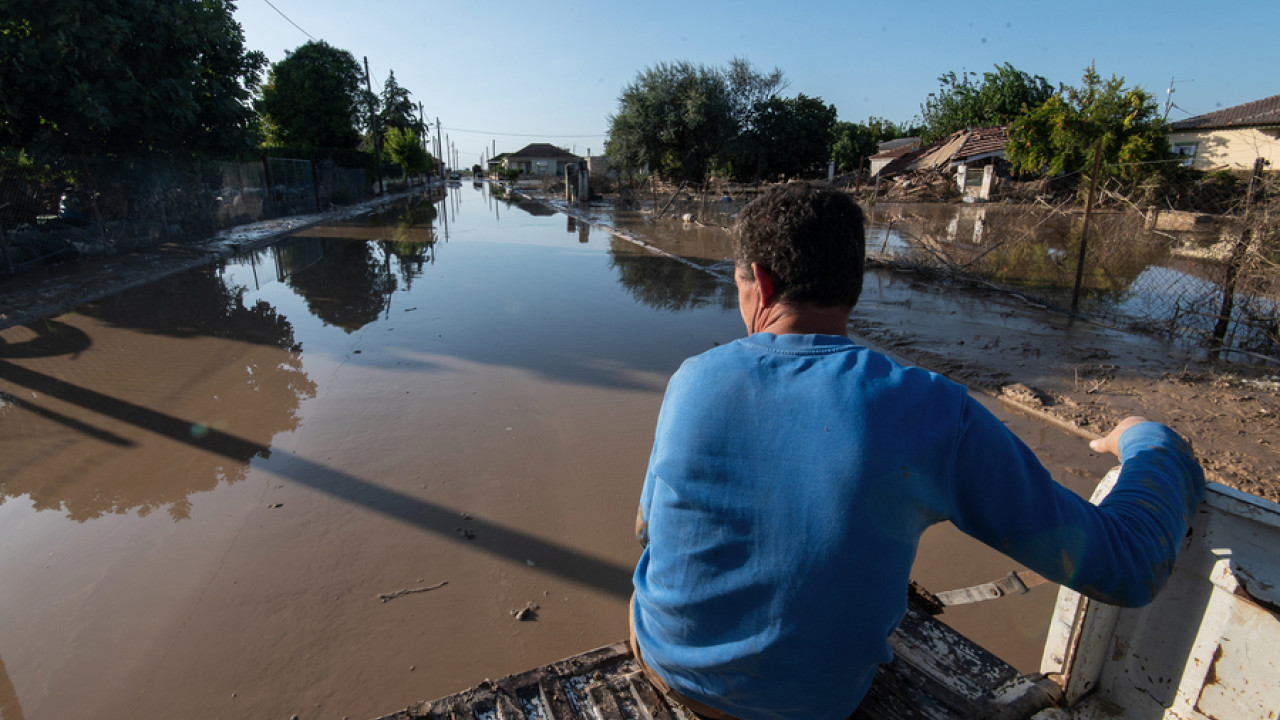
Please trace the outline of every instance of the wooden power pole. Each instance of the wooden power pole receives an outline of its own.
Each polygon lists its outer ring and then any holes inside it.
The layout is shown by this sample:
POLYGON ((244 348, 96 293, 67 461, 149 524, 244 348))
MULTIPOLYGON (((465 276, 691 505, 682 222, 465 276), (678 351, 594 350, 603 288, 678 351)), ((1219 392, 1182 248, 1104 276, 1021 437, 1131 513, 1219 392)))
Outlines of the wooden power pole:
POLYGON ((378 129, 376 113, 374 111, 374 97, 371 87, 371 78, 367 56, 363 56, 366 73, 366 82, 369 98, 370 124, 374 148, 379 190, 379 196, 385 193, 383 182, 381 163, 381 151, 380 134, 378 129))

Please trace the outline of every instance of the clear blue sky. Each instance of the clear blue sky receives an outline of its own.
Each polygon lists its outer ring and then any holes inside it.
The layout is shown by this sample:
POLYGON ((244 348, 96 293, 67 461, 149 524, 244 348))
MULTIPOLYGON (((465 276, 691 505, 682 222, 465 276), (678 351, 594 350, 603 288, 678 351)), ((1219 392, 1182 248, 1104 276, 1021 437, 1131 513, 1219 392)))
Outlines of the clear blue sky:
POLYGON ((734 56, 748 58, 759 70, 782 69, 791 84, 784 94, 816 96, 837 108, 840 120, 863 121, 874 114, 900 123, 914 118, 942 72, 966 69, 982 72, 1003 61, 1057 83, 1078 84, 1083 69, 1093 60, 1103 76, 1117 75, 1152 92, 1162 104, 1171 78, 1175 79, 1171 121, 1280 93, 1280 53, 1274 36, 1280 28, 1280 0, 1055 2, 860 2, 645 0, 617 3, 604 0, 423 2, 376 0, 271 0, 300 30, 263 0, 239 0, 235 18, 243 25, 248 48, 264 51, 273 63, 313 36, 368 60, 377 92, 391 69, 431 119, 437 117, 467 166, 487 148, 509 153, 531 142, 550 142, 580 153, 600 153, 621 89, 646 67, 677 60, 722 66, 734 56))

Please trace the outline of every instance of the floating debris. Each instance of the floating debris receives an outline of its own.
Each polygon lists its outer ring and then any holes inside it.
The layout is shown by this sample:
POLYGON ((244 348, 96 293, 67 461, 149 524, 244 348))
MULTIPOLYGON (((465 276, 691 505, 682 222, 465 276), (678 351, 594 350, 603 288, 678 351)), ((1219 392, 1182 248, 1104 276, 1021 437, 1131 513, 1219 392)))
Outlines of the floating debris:
POLYGON ((392 599, 412 594, 428 592, 442 587, 448 584, 448 581, 443 581, 432 586, 402 589, 387 593, 377 595, 378 599, 385 603, 392 599))
POLYGON ((539 605, 529 600, 524 608, 511 611, 511 615, 519 621, 533 621, 537 619, 537 612, 539 605))

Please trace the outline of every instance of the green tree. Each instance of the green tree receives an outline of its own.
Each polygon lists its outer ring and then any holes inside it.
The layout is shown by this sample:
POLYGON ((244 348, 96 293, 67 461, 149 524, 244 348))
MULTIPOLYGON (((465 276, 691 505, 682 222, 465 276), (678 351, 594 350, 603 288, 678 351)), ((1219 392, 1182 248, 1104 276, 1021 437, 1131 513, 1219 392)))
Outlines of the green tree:
POLYGON ((242 27, 233 19, 234 3, 229 0, 115 0, 107 4, 96 0, 8 0, 0 18, 0 64, 4 73, 0 88, 0 146, 70 152, 119 153, 143 150, 227 153, 252 148, 252 112, 247 104, 267 59, 259 52, 245 51, 242 27))
POLYGON ((356 147, 360 140, 361 117, 366 93, 362 90, 363 72, 350 52, 335 48, 323 41, 309 41, 272 66, 257 106, 263 117, 268 144, 317 148, 348 149, 356 147))
POLYGON ((872 116, 865 124, 848 122, 837 122, 833 128, 832 136, 833 140, 830 154, 839 172, 847 172, 863 169, 869 157, 878 151, 878 143, 907 135, 906 129, 885 119, 872 116))
POLYGON ((406 181, 410 172, 422 173, 427 171, 433 160, 431 156, 422 145, 420 139, 413 129, 396 127, 391 127, 385 132, 384 150, 388 158, 401 167, 406 181))
POLYGON ((380 100, 380 109, 378 113, 378 121, 380 129, 385 135, 390 128, 411 129, 420 135, 423 130, 417 116, 417 108, 408 90, 399 85, 392 70, 384 84, 380 100))
POLYGON ((633 172, 646 166, 665 177, 687 181, 701 182, 707 175, 714 159, 736 132, 732 103, 723 74, 714 68, 683 61, 671 64, 662 63, 639 73, 621 92, 618 112, 608 117, 610 128, 605 151, 626 170, 633 172))
POLYGON ((810 170, 829 159, 837 112, 834 106, 827 105, 819 98, 810 98, 802 94, 792 99, 773 97, 757 104, 755 111, 755 127, 750 134, 756 140, 750 144, 757 148, 758 176, 771 178, 780 175, 795 175, 810 170))
POLYGON ((733 113, 742 131, 753 131, 760 104, 774 97, 787 88, 789 84, 785 79, 782 71, 776 67, 768 73, 760 73, 747 59, 734 57, 723 74, 727 83, 733 113))
POLYGON ((748 60, 735 57, 723 72, 728 87, 731 109, 738 132, 724 144, 718 162, 721 170, 732 176, 741 178, 754 177, 760 170, 761 157, 767 149, 767 140, 757 130, 757 124, 766 102, 775 97, 788 86, 781 70, 776 68, 767 74, 757 71, 748 60))
POLYGON ((1031 75, 1006 64, 995 66, 995 72, 985 72, 979 82, 977 73, 964 71, 959 74, 948 72, 938 78, 941 86, 939 92, 931 93, 921 108, 923 119, 922 140, 931 142, 966 128, 1004 125, 1040 105, 1054 93, 1052 87, 1044 77, 1031 75))
POLYGON ((1085 71, 1080 88, 1064 86, 1048 100, 1010 124, 1006 157, 1020 171, 1050 175, 1090 171, 1096 142, 1102 140, 1103 178, 1117 176, 1130 181, 1148 174, 1152 166, 1142 164, 1166 159, 1169 153, 1165 126, 1154 97, 1140 87, 1125 88, 1123 76, 1102 80, 1092 64, 1085 71))

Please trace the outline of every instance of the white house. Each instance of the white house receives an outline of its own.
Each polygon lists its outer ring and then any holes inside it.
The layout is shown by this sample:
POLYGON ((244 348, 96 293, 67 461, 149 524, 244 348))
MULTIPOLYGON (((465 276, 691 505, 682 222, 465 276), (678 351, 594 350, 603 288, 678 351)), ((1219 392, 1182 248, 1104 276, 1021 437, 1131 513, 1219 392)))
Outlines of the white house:
POLYGON ((1170 123, 1168 140, 1174 153, 1185 157, 1184 164, 1202 170, 1230 169, 1235 171, 1252 169, 1255 160, 1260 157, 1269 161, 1274 170, 1280 163, 1280 94, 1270 97, 1170 123))

